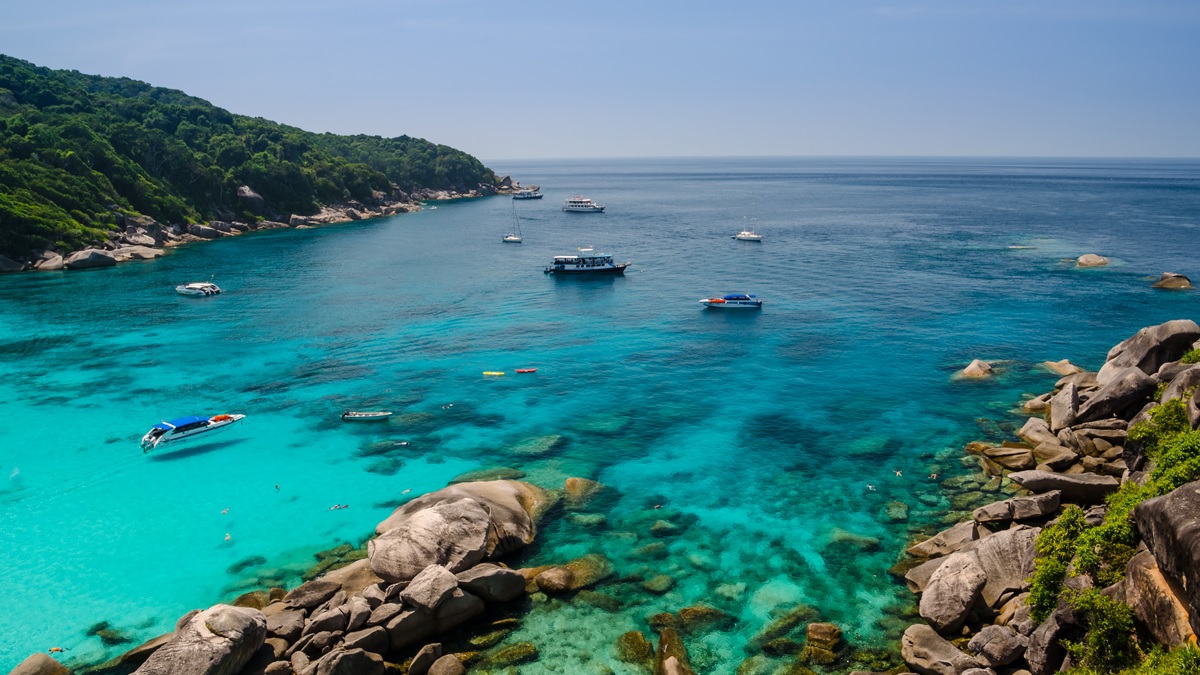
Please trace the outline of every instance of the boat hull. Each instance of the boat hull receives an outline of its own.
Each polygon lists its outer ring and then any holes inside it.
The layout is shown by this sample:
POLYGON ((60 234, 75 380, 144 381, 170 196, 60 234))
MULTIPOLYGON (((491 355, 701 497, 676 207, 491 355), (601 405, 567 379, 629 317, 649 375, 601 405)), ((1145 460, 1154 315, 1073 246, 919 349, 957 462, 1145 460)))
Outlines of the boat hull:
POLYGON ((612 267, 584 269, 572 269, 568 268, 560 269, 549 268, 544 271, 548 274, 570 276, 606 276, 623 275, 628 263, 623 263, 612 267))
POLYGON ((393 413, 385 411, 375 412, 355 412, 347 411, 340 416, 343 421, 355 421, 359 422, 380 421, 388 420, 393 413))
POLYGON ((565 206, 561 209, 565 212, 574 213, 603 213, 606 208, 602 206, 588 207, 569 207, 565 206))

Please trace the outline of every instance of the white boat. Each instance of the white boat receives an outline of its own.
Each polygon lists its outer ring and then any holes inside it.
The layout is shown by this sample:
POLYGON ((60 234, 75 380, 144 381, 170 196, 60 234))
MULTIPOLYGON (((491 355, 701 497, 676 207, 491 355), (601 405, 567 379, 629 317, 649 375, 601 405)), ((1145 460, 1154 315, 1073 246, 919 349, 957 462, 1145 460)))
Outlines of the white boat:
POLYGON ((707 307, 715 308, 734 309, 761 309, 763 301, 752 294, 728 294, 722 297, 715 297, 698 300, 707 307))
POLYGON ((502 241, 506 243, 522 243, 523 239, 520 227, 519 219, 516 213, 515 206, 514 204, 513 215, 513 220, 515 232, 509 233, 503 236, 502 241))
POLYGON ((180 294, 195 296, 206 296, 215 295, 221 293, 222 289, 214 283, 208 282, 195 282, 182 285, 176 286, 175 291, 180 294))
POLYGON ((244 414, 223 414, 210 417, 194 416, 165 421, 153 426, 142 438, 141 445, 144 453, 156 448, 160 445, 188 440, 204 434, 209 434, 230 426, 244 418, 244 414))
POLYGON ((592 248, 580 248, 578 255, 554 256, 552 264, 545 268, 544 273, 560 275, 622 275, 631 262, 614 263, 611 255, 595 253, 592 248))
POLYGON ((345 421, 376 421, 388 419, 393 413, 389 411, 347 411, 342 412, 341 419, 345 421))
POLYGON ((562 209, 565 212, 600 213, 604 211, 605 206, 595 203, 591 199, 580 196, 574 196, 565 200, 562 209))
POLYGON ((516 200, 533 199, 542 199, 543 195, 538 190, 532 189, 522 189, 512 194, 512 199, 516 200))
POLYGON ((761 242, 764 237, 760 234, 756 233, 749 229, 744 229, 732 237, 736 239, 744 241, 754 241, 761 242))

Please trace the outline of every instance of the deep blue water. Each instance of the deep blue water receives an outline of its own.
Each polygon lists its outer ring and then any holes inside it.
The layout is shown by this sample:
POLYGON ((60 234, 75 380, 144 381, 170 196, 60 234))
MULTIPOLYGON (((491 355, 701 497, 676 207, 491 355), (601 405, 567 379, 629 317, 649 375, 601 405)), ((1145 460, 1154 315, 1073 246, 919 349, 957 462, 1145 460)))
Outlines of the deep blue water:
POLYGON ((546 525, 524 563, 538 564, 595 552, 610 556, 623 580, 600 588, 625 603, 615 614, 582 603, 539 603, 513 638, 539 644, 542 668, 581 672, 602 662, 618 673, 634 672, 614 657, 613 640, 654 613, 704 601, 739 617, 735 630, 688 638, 688 648, 706 672, 733 673, 748 638, 782 609, 803 601, 843 626, 851 643, 887 644, 910 595, 885 574, 915 527, 940 519, 950 506, 928 475, 970 472, 960 461, 962 444, 1022 422, 1012 410, 1022 396, 1047 390, 1056 378, 1035 364, 1063 358, 1097 369, 1108 347, 1146 325, 1200 315, 1200 294, 1151 290, 1151 280, 1165 270, 1200 278, 1200 161, 684 159, 491 163, 497 171, 542 188, 545 200, 517 202, 501 197, 439 204, 420 213, 315 229, 264 232, 176 250, 162 260, 88 272, 0 276, 0 520, 0 671, 34 651, 61 645, 75 661, 94 660, 122 651, 84 633, 102 619, 140 641, 165 631, 187 610, 234 597, 264 574, 295 580, 317 551, 344 541, 359 544, 397 500, 433 490, 467 470, 511 466, 547 488, 575 475, 615 487, 617 496, 587 507, 605 521, 572 513, 546 525), (143 456, 136 440, 159 419, 222 412, 247 413, 244 424, 208 442, 143 456), (634 262, 624 279, 557 279, 540 273, 550 258, 585 244, 634 262), (767 300, 761 313, 702 310, 699 297, 749 291, 767 300), (950 376, 973 358, 1004 361, 995 381, 963 383, 950 376), (347 407, 401 412, 386 425, 342 424, 337 415, 347 407), (172 286, 211 277, 228 291, 217 298, 184 298, 172 286), (581 193, 609 206, 605 214, 562 214, 561 199, 581 193), (663 596, 643 592, 635 578, 662 574, 676 582, 663 596), (1089 251, 1111 258, 1108 268, 1077 270, 1068 260, 1089 251), (888 523, 883 508, 894 499, 909 505, 909 523, 888 523), (526 243, 502 244, 516 207, 526 243), (730 239, 746 223, 766 236, 761 244, 730 239), (649 529, 657 519, 674 522, 681 533, 657 538, 649 529), (231 575, 226 569, 252 555, 269 562, 231 575))

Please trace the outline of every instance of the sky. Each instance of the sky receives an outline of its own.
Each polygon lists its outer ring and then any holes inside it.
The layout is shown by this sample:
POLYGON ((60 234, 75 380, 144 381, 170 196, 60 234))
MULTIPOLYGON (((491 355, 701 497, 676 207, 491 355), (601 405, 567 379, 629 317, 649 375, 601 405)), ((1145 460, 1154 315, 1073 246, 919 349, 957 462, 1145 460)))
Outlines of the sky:
POLYGON ((312 131, 414 136, 455 147, 483 159, 732 156, 955 156, 1200 157, 1200 3, 1196 0, 897 0, 891 1, 643 0, 480 2, 472 0, 343 0, 336 2, 263 0, 176 2, 165 0, 0 0, 0 52, 52 68, 131 78, 187 92, 241 115, 259 116, 312 131))

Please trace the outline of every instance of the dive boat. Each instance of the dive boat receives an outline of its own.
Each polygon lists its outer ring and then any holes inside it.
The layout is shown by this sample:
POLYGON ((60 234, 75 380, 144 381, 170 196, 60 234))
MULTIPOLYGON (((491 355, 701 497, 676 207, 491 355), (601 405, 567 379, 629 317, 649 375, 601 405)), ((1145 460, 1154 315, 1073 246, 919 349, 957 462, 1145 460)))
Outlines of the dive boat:
POLYGON ((222 289, 214 283, 208 282, 195 282, 182 285, 176 286, 175 291, 180 294, 195 296, 204 296, 215 295, 221 293, 222 289))
POLYGON ((393 413, 389 411, 351 411, 347 410, 342 413, 341 418, 344 421, 372 421, 387 420, 393 413))
POLYGON ((754 294, 728 294, 722 297, 717 297, 702 299, 698 301, 708 307, 716 308, 745 309, 761 309, 763 300, 758 299, 754 294))
POLYGON ((554 256, 552 264, 545 268, 544 273, 560 275, 622 275, 631 262, 614 263, 611 255, 595 253, 592 248, 580 248, 578 255, 554 256))
POLYGON ((542 199, 544 195, 541 194, 538 190, 530 189, 521 189, 512 194, 512 199, 516 200, 535 199, 542 199))
POLYGON ((211 417, 194 416, 165 421, 153 426, 143 437, 141 441, 141 446, 144 453, 154 449, 163 444, 177 442, 190 439, 200 435, 212 433, 232 425, 246 416, 242 414, 222 414, 211 417))
POLYGON ((605 206, 596 203, 588 198, 580 196, 574 196, 565 200, 562 209, 565 212, 600 213, 604 211, 605 206))

